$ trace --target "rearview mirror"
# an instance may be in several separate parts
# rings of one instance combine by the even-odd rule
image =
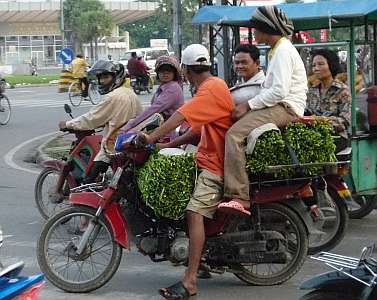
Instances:
[[[72,112],[71,108],[68,104],[64,104],[64,109],[67,114],[70,114]]]

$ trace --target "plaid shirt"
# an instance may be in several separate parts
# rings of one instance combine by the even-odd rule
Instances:
[[[338,80],[334,80],[329,88],[322,94],[320,92],[320,84],[309,88],[307,96],[307,105],[306,110],[307,114],[322,116],[327,117],[332,121],[334,130],[336,133],[345,138],[349,137],[348,131],[351,121],[351,97],[348,86]]]

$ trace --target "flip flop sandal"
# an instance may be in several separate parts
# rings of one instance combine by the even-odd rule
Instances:
[[[185,300],[190,298],[191,297],[196,296],[196,294],[194,294],[190,295],[189,292],[183,284],[182,281],[179,282],[169,287],[161,289],[159,289],[159,294],[166,299],[171,300]]]
[[[250,211],[246,210],[239,202],[235,201],[232,200],[232,201],[220,203],[218,206],[218,210],[229,214],[233,214],[240,213],[245,214],[249,216],[251,215]]]

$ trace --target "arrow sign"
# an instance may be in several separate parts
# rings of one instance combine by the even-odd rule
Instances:
[[[62,49],[59,56],[63,63],[66,64],[70,64],[72,62],[74,54],[73,55],[73,50],[69,48],[65,48],[63,49]]]

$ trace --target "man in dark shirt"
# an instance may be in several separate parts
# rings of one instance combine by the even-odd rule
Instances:
[[[140,78],[143,86],[147,86],[148,84],[149,78],[148,73],[148,69],[141,55],[139,58],[136,52],[132,52],[131,54],[131,58],[128,60],[127,67],[129,75],[132,77]]]

